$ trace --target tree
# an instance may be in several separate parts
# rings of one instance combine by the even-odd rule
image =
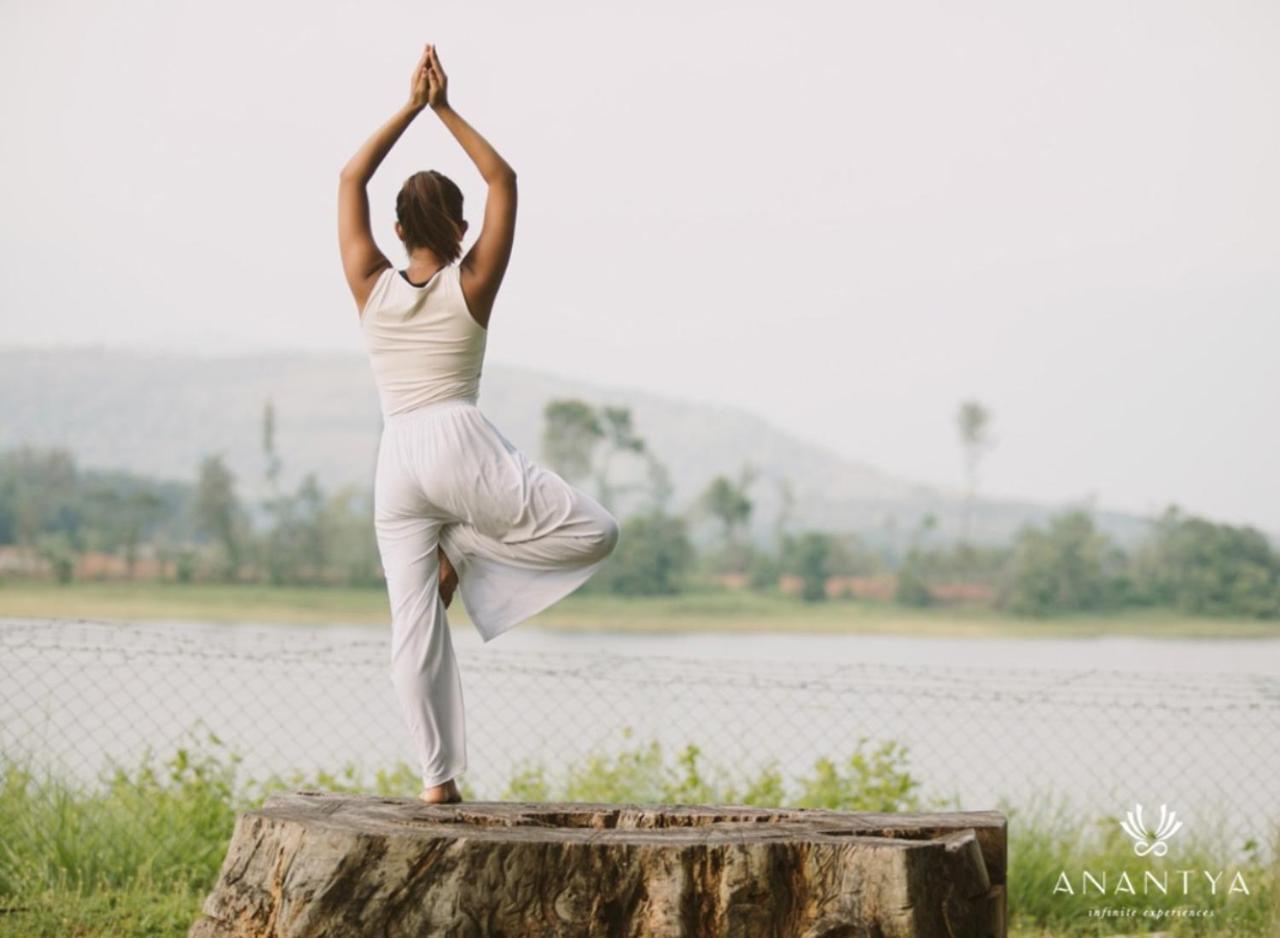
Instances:
[[[574,399],[551,400],[544,409],[545,422],[541,446],[543,460],[568,481],[576,481],[592,475],[596,484],[598,498],[602,505],[612,511],[617,511],[617,497],[624,492],[644,487],[644,483],[619,486],[612,478],[616,456],[629,453],[644,458],[648,455],[645,441],[633,430],[631,410],[626,407],[603,406],[599,411],[582,401]],[[650,461],[648,487],[653,491],[655,465]],[[670,496],[668,491],[660,497]]]
[[[652,452],[646,449],[644,453],[651,511],[657,514],[665,514],[668,509],[674,490],[669,471],[664,463],[657,458]]]
[[[28,446],[21,446],[4,453],[0,461],[0,525],[9,540],[28,550],[33,550],[44,533],[59,530],[68,536],[58,544],[73,552],[79,549],[74,537],[78,522],[77,494],[79,475],[73,454],[64,448],[42,450]]]
[[[549,466],[569,481],[579,481],[591,472],[593,451],[605,432],[593,408],[578,399],[550,400],[544,408],[544,430],[542,440],[542,456]]]
[[[833,553],[833,544],[831,535],[818,531],[807,531],[795,538],[788,553],[794,569],[802,581],[802,599],[808,602],[827,600],[826,587],[827,581],[831,574],[831,561]]]
[[[49,563],[54,573],[55,581],[61,584],[68,584],[73,580],[78,551],[65,531],[39,533],[36,539],[35,545],[37,553]]]
[[[1145,599],[1195,614],[1227,614],[1271,618],[1280,616],[1280,558],[1262,533],[1255,528],[1213,523],[1203,518],[1184,514],[1177,506],[1170,506],[1157,522],[1151,539],[1139,549],[1133,563],[1136,588]]]
[[[967,400],[962,403],[957,413],[957,426],[961,443],[965,470],[965,496],[962,525],[961,542],[969,542],[972,511],[977,489],[977,468],[981,457],[995,445],[990,435],[991,412],[977,400]]]
[[[612,481],[611,472],[614,459],[618,454],[628,453],[641,454],[645,452],[645,441],[635,433],[632,426],[632,416],[629,408],[607,406],[602,409],[604,450],[596,472],[597,489],[601,504],[612,512],[616,507],[616,498],[620,490]]]
[[[753,547],[745,551],[745,564],[750,586],[757,590],[768,590],[777,586],[780,576],[794,566],[794,559],[788,556],[794,547],[789,528],[795,501],[794,490],[788,479],[776,475],[774,482],[778,490],[779,506],[773,521],[773,539],[772,550],[757,549]],[[728,560],[742,559],[726,556]]]
[[[1123,575],[1123,556],[1106,535],[1097,530],[1090,515],[1083,510],[1072,510],[1050,519],[1047,530],[1025,525],[1019,532],[1012,552],[1002,604],[1016,613],[1038,615],[1059,611],[1086,610],[1104,607],[1115,598]]]
[[[924,537],[937,527],[937,517],[932,513],[925,513],[912,533],[910,543],[903,561],[899,568],[895,588],[895,600],[904,605],[921,607],[931,604],[934,598],[928,584],[925,557],[922,546]]]
[[[329,562],[330,546],[328,542],[326,521],[327,503],[315,473],[310,471],[305,477],[296,496],[299,507],[300,533],[299,554],[312,582],[323,581]]]
[[[267,495],[264,501],[265,512],[271,519],[269,529],[260,544],[264,556],[260,556],[260,567],[265,569],[270,582],[278,586],[295,578],[298,558],[291,549],[295,524],[293,500],[281,493],[279,484],[283,463],[276,447],[276,417],[273,402],[268,399],[264,406],[262,422],[262,443],[265,462],[265,477],[267,484]]]
[[[268,399],[264,407],[262,430],[263,448],[266,460],[265,476],[272,496],[278,495],[278,481],[282,467],[282,463],[275,445],[275,429],[276,425],[274,404]]]
[[[167,502],[155,491],[133,479],[120,480],[108,479],[104,485],[86,480],[86,490],[83,500],[89,513],[88,522],[99,535],[104,549],[124,548],[127,574],[131,579],[135,573],[139,549],[148,529],[162,518],[168,507]]]
[[[774,522],[774,538],[777,549],[781,550],[787,539],[790,524],[796,501],[794,489],[789,479],[779,476],[775,481],[779,495],[779,507]]]
[[[242,514],[234,490],[235,478],[219,454],[205,457],[200,466],[195,507],[197,530],[211,537],[223,547],[225,564],[223,575],[228,580],[235,579],[240,566],[242,546],[241,540]]]
[[[605,584],[613,592],[628,595],[653,595],[674,594],[681,590],[685,573],[692,562],[694,551],[687,536],[685,520],[655,511],[630,517],[624,524],[617,549],[603,571]]]
[[[333,547],[329,514],[330,507],[313,471],[305,476],[296,493],[276,497],[273,508],[274,523],[267,535],[265,565],[270,581],[275,584],[316,582],[325,580],[330,563]]]
[[[379,584],[380,557],[378,552],[374,525],[369,523],[373,512],[372,493],[369,489],[348,484],[330,496],[324,516],[324,539],[328,549],[329,561],[345,583],[354,586],[366,586]]]
[[[747,492],[756,478],[756,470],[749,465],[744,465],[736,482],[723,474],[714,477],[703,492],[699,500],[699,507],[721,523],[725,552],[732,552],[738,545],[737,532],[748,524],[754,506]]]

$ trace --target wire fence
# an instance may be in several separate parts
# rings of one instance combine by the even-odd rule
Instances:
[[[1273,828],[1280,818],[1280,676],[1261,674],[904,666],[845,661],[717,660],[593,651],[588,653],[511,651],[478,645],[458,648],[467,714],[468,768],[463,777],[479,798],[497,798],[520,769],[539,764],[553,777],[593,755],[612,755],[655,740],[669,754],[696,743],[706,764],[741,782],[772,765],[790,781],[812,771],[817,758],[845,761],[863,738],[901,743],[921,796],[972,811],[1059,797],[1093,816],[1120,817],[1135,804],[1170,805],[1189,828],[1225,833],[1237,849],[1251,839],[1268,856]],[[0,754],[29,759],[91,786],[107,765],[135,766],[147,750],[165,755],[210,731],[242,756],[241,773],[252,778],[353,768],[364,774],[414,761],[390,682],[389,642],[373,630],[346,627],[131,624],[82,620],[0,620]]]

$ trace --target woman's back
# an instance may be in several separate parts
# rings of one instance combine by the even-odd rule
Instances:
[[[415,286],[397,269],[389,266],[380,275],[361,314],[361,327],[376,382],[384,417],[404,413],[432,402],[458,398],[477,401],[488,331],[471,316],[461,285],[461,264],[454,262],[439,269],[422,287]]]

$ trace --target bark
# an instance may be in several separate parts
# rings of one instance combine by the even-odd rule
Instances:
[[[261,808],[240,814],[215,888],[188,938],[223,936],[513,936],[743,936],[984,938],[1005,935],[1006,819],[998,812],[879,814],[726,806],[476,802],[457,805],[428,805],[413,799],[338,794],[305,790],[271,796]]]

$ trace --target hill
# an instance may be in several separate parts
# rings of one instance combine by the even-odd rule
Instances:
[[[192,480],[203,455],[220,451],[236,475],[239,493],[250,498],[264,492],[261,417],[267,400],[274,402],[284,484],[291,487],[312,470],[326,488],[349,484],[371,486],[381,421],[376,393],[364,353],[273,353],[216,357],[89,347],[0,349],[0,445],[66,446],[85,467],[125,469],[158,477]],[[539,458],[543,406],[552,398],[575,397],[592,404],[629,405],[635,428],[670,472],[675,509],[687,508],[716,473],[735,475],[747,461],[757,469],[753,534],[769,538],[782,503],[780,481],[788,481],[794,494],[790,526],[856,531],[870,543],[901,547],[925,512],[939,517],[936,540],[949,540],[958,533],[962,502],[958,492],[914,483],[869,464],[851,461],[738,408],[677,399],[639,390],[591,385],[524,368],[489,362],[483,378],[480,405],[505,435],[532,457]],[[974,508],[974,540],[1004,541],[1024,522],[1038,522],[1066,506],[983,497]],[[1099,512],[1098,525],[1127,545],[1144,535],[1147,521],[1122,512]],[[644,477],[642,465],[618,466],[638,482]]]

